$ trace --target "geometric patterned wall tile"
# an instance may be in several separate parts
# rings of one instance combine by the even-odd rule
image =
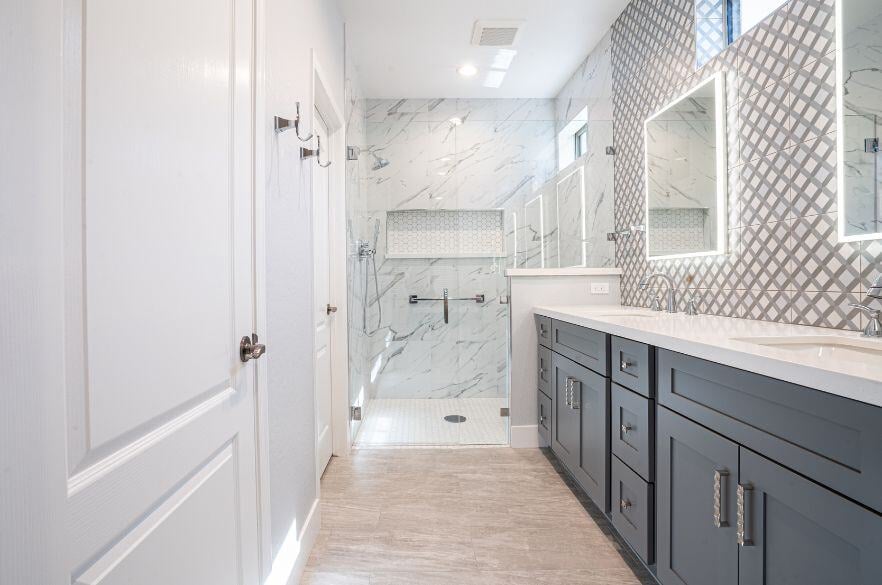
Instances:
[[[837,148],[836,133],[832,133],[798,145],[793,150],[792,162],[791,195],[794,218],[835,212],[837,207]]]
[[[850,307],[849,304],[861,302],[861,296],[851,292],[796,292],[793,298],[793,322],[797,324],[817,326],[856,331],[862,329],[864,321],[860,312]]]
[[[835,0],[791,0],[788,12],[790,44],[791,71],[798,70],[811,62],[829,53],[835,49]]]
[[[790,96],[790,112],[791,144],[798,144],[832,132],[836,130],[836,61],[835,54],[827,54],[794,73],[791,79]]]
[[[861,320],[843,305],[882,270],[882,241],[840,246],[835,237],[836,192],[835,59],[834,0],[793,0],[695,71],[696,47],[695,42],[696,18],[714,18],[714,0],[632,0],[613,26],[611,51],[615,146],[615,223],[618,228],[644,223],[644,121],[674,96],[716,72],[726,73],[727,109],[729,251],[723,256],[648,262],[644,238],[621,239],[616,245],[616,260],[622,271],[622,298],[626,305],[648,306],[647,293],[636,289],[640,278],[650,270],[660,270],[672,276],[680,289],[690,288],[700,296],[701,312],[851,329]]]
[[[741,167],[741,226],[747,226],[786,220],[791,216],[791,151],[786,150],[748,162]]]
[[[789,221],[743,227],[742,244],[742,254],[739,264],[739,289],[774,291],[789,290],[791,286],[792,258]]]
[[[856,289],[862,292],[866,292],[867,288],[882,274],[882,240],[861,241],[861,281],[860,286]]]
[[[793,312],[792,293],[788,291],[759,291],[750,290],[742,291],[740,312],[743,318],[757,320],[785,323],[791,323]]]
[[[852,243],[838,243],[837,222],[837,214],[824,214],[795,219],[792,225],[792,249],[794,268],[792,284],[795,291],[851,291],[860,285],[860,259],[859,246]]]
[[[785,10],[779,10],[768,17],[766,21],[739,37],[738,49],[739,99],[744,99],[777,82],[787,75],[790,61],[790,27]]]
[[[789,83],[780,82],[763,89],[742,101],[739,107],[739,130],[741,146],[741,162],[748,162],[785,149],[790,138],[789,94],[788,96]]]

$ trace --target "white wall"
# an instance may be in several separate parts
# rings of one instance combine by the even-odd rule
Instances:
[[[293,545],[286,537],[299,534],[318,496],[315,478],[314,436],[312,286],[311,173],[313,161],[300,162],[299,154],[300,143],[291,131],[277,137],[272,128],[272,117],[277,114],[293,119],[296,101],[300,101],[304,117],[308,118],[312,110],[312,53],[313,49],[339,108],[343,112],[344,46],[343,20],[335,2],[326,0],[264,0],[264,14],[266,61],[264,75],[265,101],[258,122],[258,140],[263,139],[266,151],[258,161],[258,186],[266,189],[266,321],[268,406],[269,422],[270,523],[273,558],[284,546]],[[344,165],[339,156],[330,170],[342,172]]]
[[[582,270],[559,269],[544,271],[517,270],[509,271],[511,335],[511,395],[510,406],[511,428],[511,447],[516,448],[538,448],[537,407],[537,392],[538,385],[537,356],[538,341],[533,311],[536,306],[573,305],[620,305],[620,271],[616,269]],[[591,283],[608,283],[610,293],[597,295],[591,294]]]
[[[63,368],[63,283],[61,169],[62,55],[61,0],[29,0],[25,2],[0,2],[0,69],[3,73],[0,105],[0,229],[4,243],[0,256],[0,465],[0,583],[54,585],[68,582],[66,567],[66,479]]]

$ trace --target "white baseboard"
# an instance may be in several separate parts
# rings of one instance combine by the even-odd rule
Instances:
[[[307,562],[320,530],[321,524],[321,517],[320,500],[316,499],[313,503],[308,516],[297,536],[289,533],[273,562],[271,572],[263,585],[298,585],[305,570]]]
[[[537,448],[539,447],[538,425],[524,425],[520,426],[512,426],[510,435],[511,437],[510,443],[512,448],[520,449]]]

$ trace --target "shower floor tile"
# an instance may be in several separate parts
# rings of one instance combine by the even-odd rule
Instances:
[[[507,401],[503,398],[463,398],[459,399],[373,399],[368,403],[356,443],[356,447],[397,446],[418,445],[422,446],[441,445],[500,445],[508,443],[508,418],[500,416],[500,408],[505,407]],[[460,415],[466,418],[464,423],[449,423],[443,418],[449,415]]]

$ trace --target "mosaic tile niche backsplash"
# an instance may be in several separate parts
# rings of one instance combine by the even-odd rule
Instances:
[[[634,237],[618,241],[615,260],[623,270],[623,303],[634,306],[648,306],[653,291],[640,291],[637,284],[643,275],[657,270],[672,275],[680,291],[679,300],[682,310],[688,294],[696,294],[703,313],[852,330],[863,327],[863,317],[847,304],[862,301],[867,284],[882,269],[882,242],[846,243],[837,242],[836,65],[835,5],[833,0],[792,0],[696,71],[695,6],[692,0],[634,0],[615,23],[612,30],[613,116],[617,155],[615,161],[615,212],[617,228],[645,224],[644,120],[673,99],[718,71],[726,77],[728,162],[728,251],[727,255],[687,259],[647,261],[644,238]]]

